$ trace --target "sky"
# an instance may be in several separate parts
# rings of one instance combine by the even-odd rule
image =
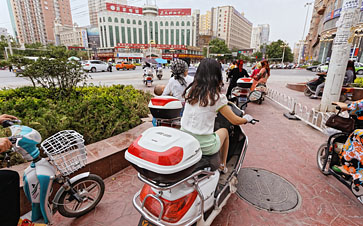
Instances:
[[[199,9],[202,15],[213,7],[229,5],[234,6],[237,11],[243,12],[246,18],[253,23],[253,27],[259,24],[270,24],[270,41],[275,41],[280,39],[287,42],[292,49],[295,43],[302,39],[306,15],[308,7],[304,7],[305,3],[309,2],[313,2],[313,0],[155,0],[158,7],[161,8],[186,8]],[[72,11],[73,22],[75,22],[80,26],[89,25],[88,6],[88,0],[70,0]],[[0,27],[4,27],[7,28],[9,33],[13,34],[7,5],[7,0],[0,0]],[[127,5],[142,6],[146,0],[129,0]],[[311,19],[312,7],[310,6],[304,37],[305,37],[309,28]]]

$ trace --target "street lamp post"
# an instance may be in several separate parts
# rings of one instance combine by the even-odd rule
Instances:
[[[210,50],[209,49],[215,45],[205,45],[207,46],[203,46],[207,48],[207,58],[209,58],[210,52],[209,54]]]
[[[303,6],[306,7],[307,5],[307,11],[305,21],[303,32],[302,38],[300,43],[299,50],[298,62],[297,62],[299,66],[300,62],[300,59],[301,61],[303,47],[304,41],[303,41],[304,39],[306,27],[308,16],[310,5],[312,5],[313,2],[308,2],[310,3],[307,3]]]

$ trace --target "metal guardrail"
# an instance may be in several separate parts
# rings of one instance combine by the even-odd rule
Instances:
[[[332,112],[326,113],[320,112],[314,109],[310,109],[306,106],[299,103],[294,99],[287,95],[279,92],[275,90],[268,88],[268,92],[266,97],[288,110],[292,113],[295,113],[295,116],[302,121],[316,129],[324,133],[326,133],[326,129],[330,127],[325,127],[325,123],[329,117],[334,113],[330,113]]]

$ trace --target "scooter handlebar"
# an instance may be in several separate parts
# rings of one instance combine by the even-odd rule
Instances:
[[[2,126],[5,128],[12,126],[15,124],[21,124],[21,120],[6,120],[2,122]]]
[[[255,124],[260,121],[256,119],[253,119],[250,123],[254,125]]]

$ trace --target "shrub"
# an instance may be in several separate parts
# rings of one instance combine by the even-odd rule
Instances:
[[[39,88],[29,87],[10,89],[0,91],[0,112],[14,115],[22,120],[22,124],[33,128],[40,132],[43,139],[48,137],[61,130],[75,130],[83,135],[87,144],[93,143],[101,140],[122,133],[142,123],[141,118],[146,117],[149,111],[147,105],[151,95],[135,89],[131,86],[116,85],[111,87],[93,87],[91,86],[74,89],[69,96],[61,98],[56,97],[49,89],[38,87]],[[0,130],[0,137],[6,136],[5,130]]]

